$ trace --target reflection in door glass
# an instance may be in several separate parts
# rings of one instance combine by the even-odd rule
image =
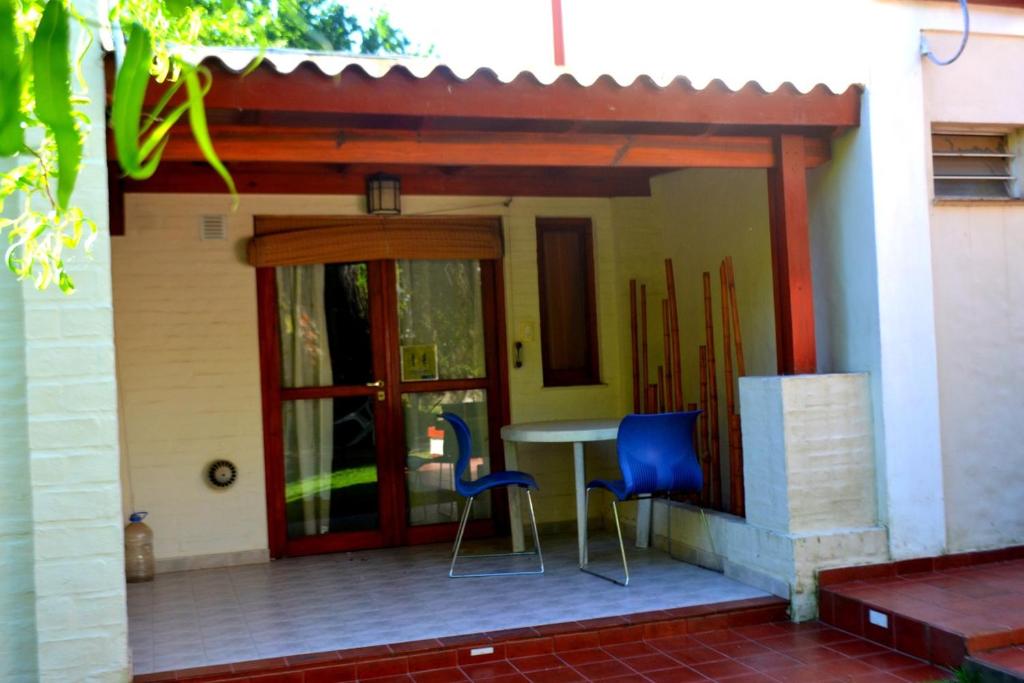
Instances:
[[[456,464],[459,453],[455,433],[446,421],[439,419],[443,412],[455,413],[465,420],[472,434],[472,453],[463,479],[467,481],[479,479],[490,472],[488,419],[486,394],[484,390],[402,394],[407,450],[406,478],[409,524],[414,526],[458,521],[464,500],[455,491]],[[491,506],[489,492],[477,497],[473,507],[472,519],[489,518]]]
[[[437,368],[428,375],[413,378],[403,369],[404,379],[453,379],[480,378],[486,376],[480,261],[401,260],[396,262],[400,343],[405,351],[414,347],[432,357],[433,363],[427,362],[428,367]],[[403,352],[403,359],[410,355]]]
[[[373,381],[373,359],[371,339],[367,264],[362,263],[310,265],[278,267],[276,273],[281,359],[281,384],[284,388],[357,384]]]
[[[379,527],[379,495],[373,407],[373,397],[349,397],[345,398],[287,401],[283,403],[283,417],[286,517],[289,539],[338,532],[375,529]]]

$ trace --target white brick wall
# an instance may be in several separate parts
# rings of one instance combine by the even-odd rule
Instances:
[[[785,533],[798,533],[873,526],[877,518],[870,393],[867,374],[847,374],[786,377],[753,377],[740,379],[740,392],[744,413],[744,475],[748,520],[753,524]]]
[[[75,199],[101,228],[91,256],[68,254],[65,259],[79,290],[69,298],[55,289],[40,293],[28,283],[18,284],[6,272],[0,277],[0,413],[0,481],[0,636],[0,679],[7,681],[127,681],[130,677],[128,659],[113,340],[103,127],[90,140]],[[92,93],[104,93],[102,65],[97,47],[83,63]],[[103,98],[99,97],[87,112],[93,121],[104,121]],[[79,8],[89,17],[95,10],[87,4]]]
[[[36,680],[38,673],[35,632],[34,559],[31,507],[31,483],[28,450],[27,419],[24,361],[24,315],[20,285],[5,273],[0,273],[0,368],[0,481],[5,482],[0,488],[0,610],[0,680],[22,683]]]

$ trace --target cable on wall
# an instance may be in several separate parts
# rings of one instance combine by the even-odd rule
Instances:
[[[970,19],[968,7],[968,0],[960,0],[960,4],[963,18],[964,26],[961,42],[955,53],[948,60],[940,60],[931,50],[928,44],[926,36],[922,35],[921,44],[921,53],[933,63],[939,66],[946,66],[951,64],[957,60],[963,52],[967,44],[970,31]]]

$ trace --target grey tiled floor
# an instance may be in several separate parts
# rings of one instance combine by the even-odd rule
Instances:
[[[631,586],[624,588],[580,572],[576,566],[576,545],[573,537],[542,538],[546,575],[451,580],[447,576],[449,545],[422,546],[288,559],[265,564],[158,575],[152,583],[128,585],[129,628],[135,673],[141,673],[535,625],[764,596],[763,592],[716,573],[672,560],[663,551],[630,549]],[[608,539],[598,539],[590,551],[594,566],[614,570],[615,548]],[[496,560],[475,560],[474,567],[528,568],[533,557]],[[467,547],[470,552],[483,550],[478,544]]]

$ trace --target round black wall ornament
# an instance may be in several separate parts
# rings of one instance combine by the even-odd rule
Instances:
[[[227,460],[218,460],[211,463],[207,468],[206,474],[209,483],[216,488],[226,488],[231,486],[237,479],[237,467],[231,462]]]

